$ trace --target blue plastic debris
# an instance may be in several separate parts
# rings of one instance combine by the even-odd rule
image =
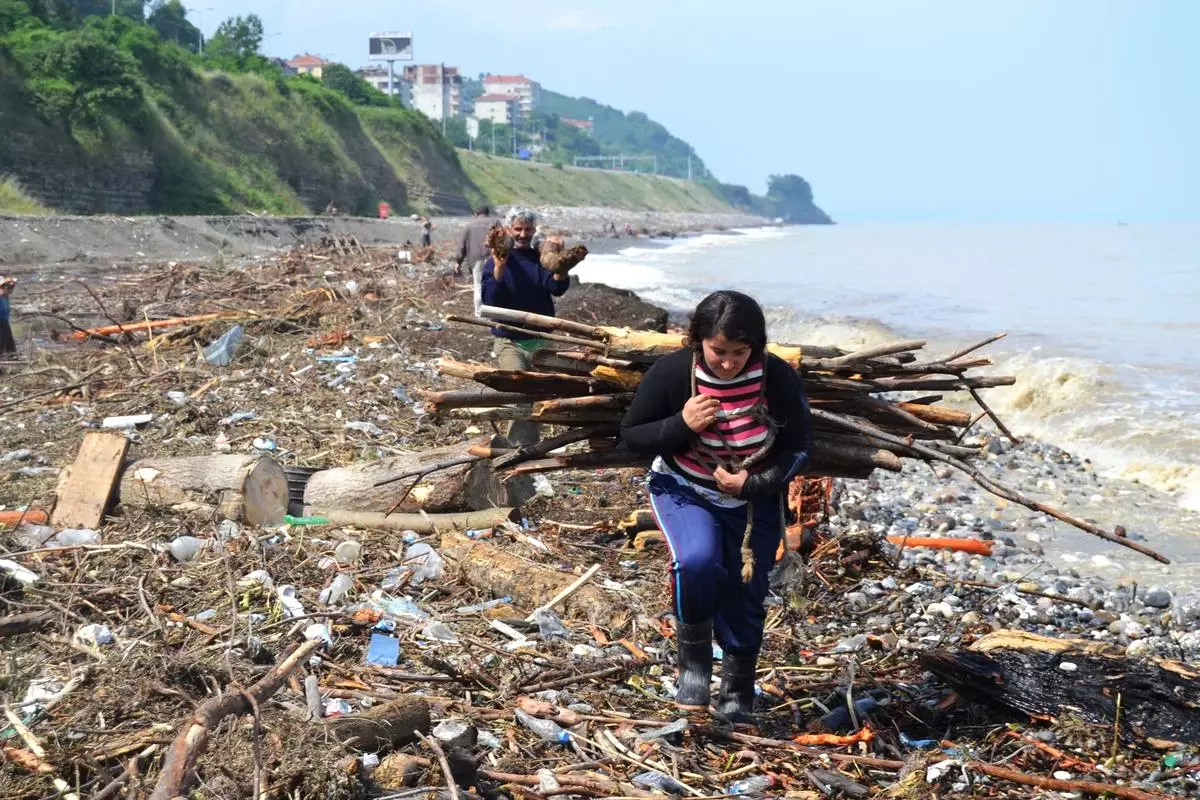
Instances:
[[[399,640],[394,637],[376,633],[371,635],[365,661],[367,664],[383,666],[396,666],[399,660],[400,650]]]

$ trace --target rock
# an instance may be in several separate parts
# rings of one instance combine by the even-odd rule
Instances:
[[[1085,586],[1076,586],[1069,589],[1066,594],[1068,598],[1090,605],[1094,604],[1096,600],[1095,595],[1089,587]]]
[[[974,611],[969,611],[962,616],[960,621],[963,626],[969,626],[978,625],[982,619],[978,613]]]
[[[1143,604],[1152,608],[1165,609],[1170,607],[1172,600],[1172,596],[1169,590],[1160,586],[1152,586],[1142,598]]]
[[[844,597],[844,600],[849,609],[853,611],[862,611],[869,607],[871,603],[871,599],[864,592],[848,592]]]
[[[955,615],[954,609],[948,604],[944,602],[936,602],[930,604],[926,607],[924,616],[929,617],[941,616],[942,618],[949,619]]]

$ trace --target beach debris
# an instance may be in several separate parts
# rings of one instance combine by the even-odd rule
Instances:
[[[1020,630],[1000,630],[982,637],[965,650],[933,650],[922,654],[920,663],[965,696],[1014,713],[1036,716],[1068,715],[1121,732],[1121,738],[1135,736],[1171,740],[1194,745],[1200,743],[1200,671],[1179,662],[1150,657],[1130,657],[1124,649],[1106,643],[1047,637]]]
[[[124,435],[99,432],[87,432],[73,463],[62,471],[56,491],[57,499],[51,521],[55,527],[75,527],[93,529],[100,526],[113,495],[114,490],[124,468],[129,441]]]
[[[288,493],[286,475],[277,462],[263,454],[255,453],[142,459],[125,469],[119,485],[120,504],[134,508],[168,508],[193,501],[210,507],[224,518],[260,526],[281,523],[287,510]]]

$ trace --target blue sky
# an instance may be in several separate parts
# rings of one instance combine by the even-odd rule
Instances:
[[[207,8],[201,26],[210,35],[223,17],[254,12],[263,18],[271,55],[291,56],[308,50],[356,67],[365,63],[367,33],[377,30],[412,30],[417,62],[458,65],[467,73],[524,73],[559,93],[588,96],[626,111],[640,109],[695,146],[717,178],[763,191],[768,174],[794,171],[810,180],[820,204],[839,220],[1200,220],[1200,50],[1200,0],[640,0],[533,0],[509,4],[468,0],[393,3],[386,0],[196,0],[189,8]]]

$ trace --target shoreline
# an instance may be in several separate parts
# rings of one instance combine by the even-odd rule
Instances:
[[[258,257],[330,236],[353,237],[365,246],[396,245],[420,240],[419,224],[408,217],[375,218],[339,216],[273,217],[246,215],[224,216],[0,216],[0,267],[19,276],[48,268],[107,269],[114,266],[171,261],[219,260],[224,263]],[[626,222],[651,236],[676,235],[771,225],[767,219],[739,213],[715,213],[631,211],[593,207],[535,207],[546,230],[586,241],[607,241],[602,228],[611,220],[620,231]],[[434,244],[454,240],[471,217],[435,217]]]

